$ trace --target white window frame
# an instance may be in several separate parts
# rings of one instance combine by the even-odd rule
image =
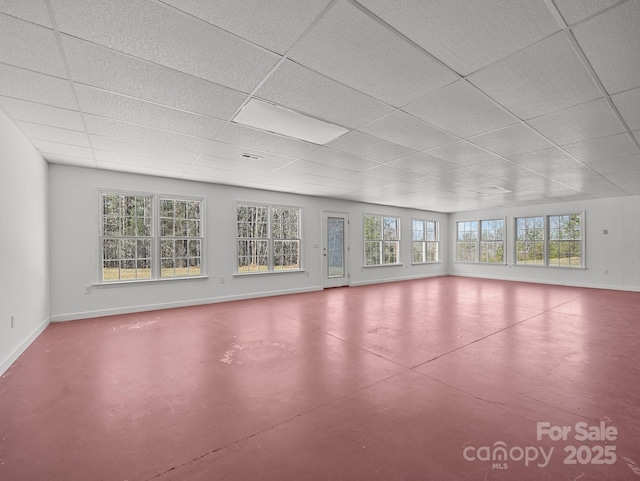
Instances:
[[[528,216],[514,217],[514,231],[515,235],[514,244],[514,264],[518,266],[543,267],[547,265],[547,243],[546,220],[546,216],[542,215],[530,215]],[[542,225],[540,229],[534,228],[534,232],[540,230],[542,235],[542,239],[535,239],[527,242],[542,244],[542,256],[541,263],[531,263],[527,260],[523,261],[518,261],[518,242],[526,242],[528,241],[519,239],[518,222],[521,219],[542,219]]]
[[[413,217],[411,224],[411,229],[412,249],[411,254],[412,264],[431,264],[440,262],[440,247],[439,234],[440,232],[439,221],[432,220],[427,218],[417,218]],[[422,240],[414,240],[414,222],[418,222],[422,223]],[[420,244],[420,251],[422,255],[422,261],[416,261],[414,257],[414,249],[416,244]],[[434,225],[434,236],[435,240],[431,241],[428,240],[429,236],[428,226],[430,223]],[[429,260],[429,245],[431,244],[435,246],[435,260]]]
[[[175,194],[169,194],[111,189],[101,189],[98,191],[99,207],[98,216],[99,220],[98,233],[98,256],[99,260],[98,273],[98,286],[102,286],[146,282],[206,278],[205,269],[205,213],[205,198]],[[138,197],[150,197],[151,207],[150,218],[151,222],[149,235],[143,237],[149,240],[150,246],[149,263],[150,275],[145,277],[123,278],[121,274],[122,267],[120,267],[118,279],[105,279],[104,273],[105,263],[110,259],[105,259],[104,240],[116,238],[119,236],[105,235],[104,226],[104,197],[108,195]],[[198,238],[200,242],[200,273],[192,275],[162,276],[161,263],[161,241],[162,237],[160,231],[160,198],[178,201],[200,202],[200,234]],[[137,237],[125,236],[120,237],[126,239],[133,239]],[[126,259],[118,258],[119,262]]]
[[[479,247],[478,262],[481,264],[485,264],[502,265],[506,264],[506,229],[505,231],[506,222],[506,218],[491,218],[489,219],[480,219],[478,226]],[[490,243],[497,244],[501,244],[502,248],[502,260],[494,262],[483,260],[484,251],[484,247]],[[485,230],[483,227],[485,223],[489,223],[492,222],[502,222],[501,232],[502,230],[502,235],[501,239],[486,239],[484,234]]]
[[[515,265],[529,267],[545,267],[565,269],[586,269],[586,256],[585,241],[586,225],[585,221],[586,217],[586,211],[578,212],[556,214],[536,215],[517,217],[514,220],[514,225],[516,230],[516,234],[514,243],[515,253]],[[543,218],[544,255],[542,264],[531,264],[519,263],[517,260],[517,244],[518,240],[517,231],[517,220],[528,218]],[[580,220],[579,239],[551,239],[552,235],[551,218],[558,217],[566,217],[569,216],[577,216]],[[559,261],[556,263],[551,263],[551,244],[554,242],[576,242],[579,244],[580,256],[580,263],[563,265]]]
[[[455,244],[456,242],[455,255],[455,262],[460,263],[478,263],[479,253],[479,243],[480,241],[478,232],[480,221],[476,219],[468,219],[466,220],[462,220],[456,221]],[[460,242],[471,243],[475,243],[473,251],[475,254],[475,259],[473,260],[459,259],[460,252],[459,247]],[[470,223],[475,223],[475,229],[465,229],[464,232],[475,232],[475,240],[471,241],[467,240],[459,241],[460,228],[460,224],[467,224]]]
[[[373,213],[364,213],[363,218],[363,227],[364,253],[363,263],[364,267],[392,266],[397,265],[401,265],[400,249],[401,243],[401,217],[396,215],[388,215]],[[380,229],[376,238],[368,239],[367,237],[366,222],[367,217],[374,217],[378,219],[380,224]],[[379,243],[379,247],[378,250],[380,262],[375,264],[371,264],[367,263],[367,243],[372,243],[374,242]],[[385,219],[391,219],[395,221],[397,226],[396,229],[397,239],[385,239]],[[396,261],[394,262],[385,262],[385,246],[392,243],[397,244]]]
[[[275,204],[251,201],[236,201],[234,205],[235,241],[235,275],[240,276],[245,276],[271,274],[280,274],[304,271],[303,262],[303,209],[301,206],[281,204]],[[238,209],[240,206],[263,208],[267,209],[266,232],[266,236],[258,238],[250,237],[239,237],[239,232]],[[239,241],[257,240],[265,242],[267,246],[266,250],[267,262],[264,269],[242,271],[240,268],[239,256],[240,258]],[[297,238],[274,239],[273,234],[273,209],[281,209],[296,210],[298,214]],[[297,242],[298,246],[298,267],[285,269],[283,267],[279,268],[275,265],[275,243],[280,241],[290,241]]]
[[[455,263],[467,263],[487,265],[507,265],[507,233],[505,228],[507,224],[505,217],[494,217],[493,218],[475,219],[469,219],[456,221],[455,243],[456,243]],[[489,243],[502,243],[502,261],[498,262],[489,262],[483,260],[483,246]],[[483,232],[483,223],[497,221],[502,222],[502,240],[485,240]],[[473,249],[475,258],[474,260],[459,259],[459,248],[461,242],[468,244],[475,244]],[[475,230],[465,228],[464,232],[475,232],[475,240],[473,241],[459,241],[460,228],[460,224],[469,224],[475,222]]]

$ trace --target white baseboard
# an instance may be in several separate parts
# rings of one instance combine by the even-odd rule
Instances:
[[[19,357],[29,346],[46,328],[50,322],[50,317],[47,317],[12,353],[10,353],[8,357],[0,362],[0,376],[2,376]]]
[[[454,273],[448,275],[452,276],[474,278],[507,281],[528,283],[563,286],[611,290],[615,290],[633,292],[640,292],[640,286],[611,285],[590,283],[572,282],[563,282],[555,280],[547,280],[526,278],[495,276],[469,274],[463,273]]]
[[[80,312],[55,315],[51,315],[51,322],[61,322],[84,319],[108,316],[173,308],[194,306],[241,300],[309,292],[322,290],[321,286],[320,287],[304,288],[261,292],[229,296],[223,296],[212,298],[197,299],[154,304],[131,306]]]
[[[356,282],[352,282],[349,286],[361,286],[386,283],[397,282],[429,278],[436,277],[448,276],[450,274],[446,273],[439,272],[434,274],[426,274],[413,276],[409,276],[393,278],[389,278]]]

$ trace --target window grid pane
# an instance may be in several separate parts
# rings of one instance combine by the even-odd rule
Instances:
[[[567,267],[580,267],[582,266],[581,215],[577,214],[570,214],[566,215],[549,216],[549,231],[548,262],[550,266]]]
[[[195,276],[202,274],[201,266],[202,238],[201,233],[202,229],[201,218],[201,201],[195,201],[180,199],[160,198],[160,234],[161,238],[160,249],[161,256],[160,261],[161,266],[160,273],[160,278]]]
[[[545,238],[544,231],[544,217],[527,217],[525,218],[516,218],[516,264],[531,265],[544,265],[544,242]]]
[[[140,195],[108,194],[102,194],[101,260],[102,282],[144,279],[151,278],[151,261],[152,197]]]
[[[237,238],[237,273],[275,272],[301,270],[301,208],[252,205],[236,204]]]
[[[478,221],[463,221],[461,222],[457,222],[457,239],[456,260],[462,262],[478,262],[478,234],[477,230],[478,226]]]
[[[494,219],[492,220],[484,220],[480,221],[481,231],[480,254],[480,262],[487,263],[504,263],[504,219]]]
[[[374,215],[368,214],[364,216],[365,261],[365,266],[371,266],[393,264],[399,263],[400,218],[396,217],[388,217],[380,215]]]

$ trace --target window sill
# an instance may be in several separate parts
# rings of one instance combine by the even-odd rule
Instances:
[[[442,264],[442,261],[433,261],[429,262],[413,262],[410,264],[416,266],[423,265],[427,265]]]
[[[548,265],[544,265],[522,264],[513,264],[512,267],[538,268],[558,269],[567,270],[587,270],[587,267],[579,266],[566,266]]]
[[[470,265],[489,266],[501,266],[505,267],[509,264],[505,263],[495,263],[472,261],[454,261],[455,264],[466,264]]]
[[[190,276],[166,278],[152,279],[123,280],[119,281],[110,281],[92,284],[91,287],[101,289],[101,288],[120,287],[142,284],[167,283],[189,281],[205,280],[209,279],[209,276],[204,275],[202,276]]]
[[[298,269],[294,270],[270,271],[251,272],[241,273],[237,273],[237,272],[232,275],[234,277],[261,276],[280,275],[286,274],[301,273],[307,272],[303,269]]]
[[[388,264],[368,265],[364,265],[363,268],[367,269],[371,268],[388,267],[396,267],[404,265],[401,263],[394,263],[392,264]]]

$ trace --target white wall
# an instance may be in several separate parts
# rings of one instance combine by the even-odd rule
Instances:
[[[51,319],[56,321],[245,298],[322,289],[321,239],[322,211],[348,212],[350,216],[351,281],[353,285],[446,274],[446,263],[427,265],[411,265],[411,216],[426,217],[440,221],[443,234],[448,232],[447,215],[427,212],[235,187],[50,164],[49,184],[50,188],[51,304]],[[99,193],[101,189],[180,195],[199,196],[205,198],[206,260],[205,268],[208,279],[149,282],[130,284],[94,286],[90,294],[85,293],[86,287],[95,284],[99,277]],[[249,201],[300,206],[303,210],[303,272],[245,276],[235,276],[235,201]],[[364,212],[397,215],[401,217],[402,236],[401,251],[402,266],[364,268],[362,232]],[[447,241],[444,237],[442,255],[447,256]]]
[[[624,197],[498,209],[450,214],[449,219],[449,249],[451,253],[448,271],[453,275],[459,275],[590,287],[640,291],[640,196]],[[578,213],[585,211],[586,236],[585,240],[586,262],[586,269],[576,269],[514,265],[515,217],[543,215]],[[460,263],[455,262],[456,221],[465,220],[488,219],[506,217],[506,257],[507,265],[495,265]],[[608,230],[607,236],[602,232]]]
[[[0,277],[0,375],[4,372],[48,324],[49,313],[47,195],[47,163],[5,115],[0,110],[0,207],[0,263],[2,270]],[[11,315],[15,320],[15,327],[11,328]]]

